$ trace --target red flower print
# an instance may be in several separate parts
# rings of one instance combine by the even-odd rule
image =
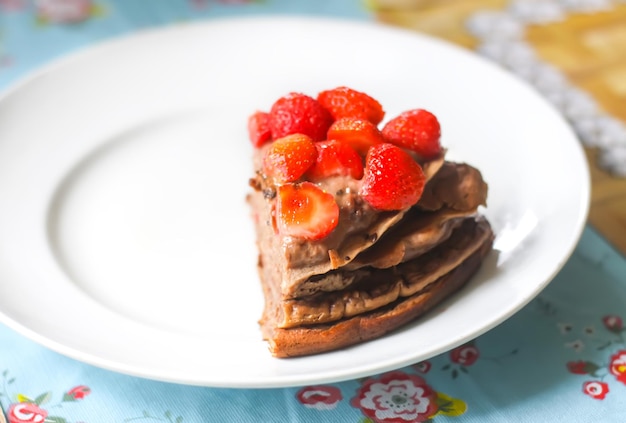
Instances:
[[[626,350],[620,350],[615,354],[611,356],[611,360],[609,366],[610,373],[616,376],[616,379],[626,385]]]
[[[423,374],[425,374],[429,372],[432,366],[430,362],[428,361],[424,361],[417,363],[412,366],[414,369]]]
[[[7,67],[12,65],[13,61],[12,57],[8,56],[0,56],[0,68]]]
[[[383,375],[379,379],[375,378],[368,379],[359,389],[356,396],[351,400],[351,405],[361,410],[365,416],[379,423],[395,423],[424,422],[433,416],[438,410],[435,391],[419,376],[397,371]]]
[[[7,11],[18,11],[24,9],[27,5],[26,1],[24,0],[0,0],[0,10]]]
[[[91,389],[88,387],[83,385],[79,385],[69,390],[65,395],[65,399],[68,399],[79,400],[84,398],[91,393]]]
[[[602,318],[603,323],[605,327],[609,330],[613,332],[620,332],[623,327],[623,322],[621,317],[616,315],[607,315]]]
[[[84,21],[90,17],[92,9],[92,4],[91,0],[36,0],[35,4],[36,6],[38,16],[44,20],[56,23],[74,23]]]
[[[199,9],[203,9],[207,7],[208,5],[208,0],[191,0],[191,3],[193,7]]]
[[[48,415],[47,411],[40,408],[36,404],[28,402],[20,403],[11,404],[7,412],[8,423],[43,423]]]
[[[327,410],[334,409],[343,398],[341,392],[338,388],[331,386],[309,386],[303,388],[297,392],[296,397],[305,407],[321,410]]]
[[[567,363],[567,367],[568,371],[574,374],[578,374],[581,375],[586,374],[588,373],[587,368],[587,363],[584,361],[577,361],[575,362],[569,362]]]
[[[479,356],[479,350],[472,344],[466,344],[456,348],[450,352],[450,358],[452,362],[459,364],[463,366],[470,366],[475,363]]]
[[[591,397],[595,399],[602,400],[604,399],[609,390],[608,384],[598,381],[588,381],[583,384],[583,392]]]

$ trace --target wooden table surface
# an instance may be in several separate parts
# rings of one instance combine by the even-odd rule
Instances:
[[[532,46],[539,57],[560,69],[571,83],[593,96],[603,110],[612,116],[626,123],[626,4],[615,4],[611,9],[602,12],[569,14],[562,21],[526,27],[525,40]],[[501,11],[510,6],[510,0],[368,0],[368,6],[374,10],[377,20],[386,23],[411,29],[439,37],[471,49],[475,48],[479,42],[466,30],[466,20],[479,10]],[[589,223],[622,253],[626,256],[626,179],[610,175],[597,165],[597,150],[586,148],[592,182],[592,195],[589,218]]]

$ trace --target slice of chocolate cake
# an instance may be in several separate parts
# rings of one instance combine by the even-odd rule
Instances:
[[[265,309],[260,321],[263,337],[268,341],[271,353],[278,357],[291,357],[330,351],[378,337],[413,320],[459,289],[470,279],[492,247],[493,234],[487,221],[478,215],[478,207],[486,204],[487,186],[478,170],[466,164],[446,162],[439,140],[439,123],[433,115],[420,109],[407,112],[390,121],[381,132],[376,125],[383,119],[381,106],[368,95],[341,87],[320,93],[317,100],[302,94],[290,94],[278,100],[269,113],[257,112],[249,120],[250,136],[256,148],[254,154],[255,177],[250,180],[252,190],[248,197],[255,223],[259,253],[258,268],[265,298]]]

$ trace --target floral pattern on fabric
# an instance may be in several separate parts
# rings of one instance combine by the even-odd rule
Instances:
[[[626,385],[626,350],[620,350],[615,354],[611,356],[611,360],[609,365],[610,373],[616,377],[616,380]]]
[[[38,423],[46,421],[48,416],[48,412],[37,405],[33,403],[26,402],[24,403],[15,403],[10,405],[7,412],[8,422],[11,423]]]
[[[480,355],[479,351],[473,343],[469,343],[461,346],[454,349],[450,352],[450,359],[452,362],[464,367],[467,367],[472,365],[476,362]]]
[[[603,400],[608,392],[609,392],[609,388],[607,383],[602,382],[598,381],[588,381],[583,384],[583,392],[591,397],[595,399]]]
[[[12,57],[7,55],[3,55],[0,50],[0,69],[7,67],[12,65],[13,61]]]
[[[83,22],[91,18],[102,14],[102,8],[91,0],[35,0],[36,19],[41,24],[73,24]]]
[[[483,356],[476,344],[476,339],[467,343],[453,349],[448,354],[449,362],[440,368],[441,370],[450,372],[452,379],[456,379],[461,373],[469,374],[469,370],[468,368],[476,364],[480,357],[482,356],[482,360],[499,363],[505,358],[518,354],[518,348],[497,356]]]
[[[351,402],[354,407],[358,408],[368,417],[376,422],[392,423],[411,422],[423,422],[435,415],[438,409],[436,400],[437,394],[421,377],[401,372],[392,372],[377,378],[371,378],[364,382]]]
[[[91,389],[84,385],[78,385],[66,391],[59,402],[53,403],[53,393],[49,391],[40,394],[33,398],[21,393],[18,393],[13,395],[8,392],[9,387],[13,386],[17,378],[9,376],[9,371],[5,370],[2,374],[2,384],[4,391],[0,393],[0,404],[6,407],[8,423],[70,423],[65,417],[55,415],[51,415],[50,410],[60,408],[66,403],[78,401],[83,399],[91,393]]]
[[[343,398],[340,389],[333,386],[308,386],[299,390],[296,395],[298,401],[306,407],[321,410],[329,410],[334,409]]]
[[[464,414],[467,409],[465,402],[436,391],[421,377],[401,371],[395,371],[365,380],[357,391],[356,395],[351,401],[352,406],[359,409],[367,417],[363,422],[392,423],[424,422],[431,421],[436,415],[457,416]]]
[[[3,408],[6,412],[7,423],[85,423],[85,421],[72,422],[66,415],[72,410],[62,408],[68,404],[74,403],[85,399],[92,394],[91,387],[84,385],[77,385],[65,391],[58,402],[53,401],[54,393],[50,390],[33,397],[28,396],[22,393],[10,393],[8,389],[15,385],[16,378],[11,376],[6,369],[2,374],[0,380],[0,387],[4,388],[0,393],[0,422]],[[140,421],[159,421],[169,423],[183,423],[184,419],[181,415],[176,415],[171,411],[167,410],[162,415],[156,415],[145,409],[140,416],[135,416],[124,419],[123,422]]]
[[[357,380],[359,386],[349,402],[350,406],[360,411],[364,416],[358,423],[391,423],[434,422],[437,416],[457,417],[466,413],[469,407],[465,401],[437,390],[425,379],[425,375],[432,376],[436,380],[442,381],[441,376],[451,375],[449,382],[456,380],[462,373],[470,377],[468,369],[480,363],[486,367],[476,369],[477,375],[482,371],[494,372],[494,366],[508,366],[508,360],[519,353],[519,347],[495,355],[493,349],[485,353],[479,348],[477,340],[472,340],[445,353],[398,370]],[[319,411],[335,409],[343,400],[342,390],[345,386],[320,385],[305,387],[297,391],[295,398],[305,407]],[[605,394],[602,385],[590,385],[586,388],[589,395],[601,396]]]
[[[420,376],[402,371],[395,371],[361,380],[355,395],[350,401],[351,406],[360,410],[365,417],[359,423],[416,423],[430,421],[437,415],[454,416],[460,416],[466,412],[467,408],[466,402],[436,391]],[[343,396],[340,388],[329,385],[306,386],[297,391],[295,397],[304,407],[321,411],[326,411],[335,409],[339,403],[343,401]],[[416,365],[418,370],[430,369],[430,363],[426,366],[422,363]]]
[[[2,36],[3,36],[2,32],[0,32],[0,70],[7,67],[12,65],[13,63],[13,58],[8,54],[4,51],[3,42]],[[0,13],[2,13],[3,9],[2,3],[0,3]]]
[[[594,399],[603,400],[610,391],[610,387],[608,382],[603,381],[610,375],[614,376],[615,380],[620,383],[626,385],[626,349],[621,348],[614,351],[610,356],[607,363],[601,363],[591,360],[579,360],[567,361],[566,366],[569,373],[576,375],[581,375],[590,376],[596,379],[583,382],[583,393]],[[609,349],[615,345],[620,345],[624,347],[625,342],[623,334],[625,330],[621,316],[615,315],[606,315],[601,319],[605,329],[609,332],[608,337],[600,339],[602,344],[596,347],[596,351],[603,351]],[[566,343],[565,345],[573,348],[576,352],[580,352],[584,350],[585,345],[582,340],[577,340],[571,343]],[[588,336],[593,336],[595,332],[590,333],[587,329],[585,332]]]
[[[24,9],[28,5],[26,0],[0,0],[0,12],[7,12],[20,11]]]
[[[73,388],[68,391],[64,394],[64,401],[74,401],[83,399],[92,392],[89,387],[82,385]]]

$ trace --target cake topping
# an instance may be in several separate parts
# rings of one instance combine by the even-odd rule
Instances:
[[[348,144],[362,155],[365,156],[371,146],[384,142],[382,134],[376,125],[367,120],[352,118],[341,118],[333,123],[330,127],[327,135],[328,139],[334,139]]]
[[[435,158],[443,153],[440,143],[441,130],[437,117],[425,109],[414,109],[402,113],[388,122],[382,129],[383,137],[389,142],[415,152],[423,158],[427,160]]]
[[[274,192],[284,186],[282,192],[264,198],[269,202],[278,202],[273,218],[277,234],[305,240],[318,240],[328,236],[337,225],[337,219],[330,217],[338,207],[342,216],[353,216],[348,208],[357,204],[374,212],[403,211],[415,205],[422,195],[426,181],[441,165],[445,152],[440,143],[441,129],[437,117],[427,110],[415,109],[407,111],[390,120],[381,130],[378,126],[386,114],[378,101],[366,94],[347,87],[339,87],[320,92],[317,99],[305,94],[292,92],[275,101],[269,112],[257,111],[247,119],[250,141],[259,151],[258,169],[260,181]],[[326,196],[333,197],[332,206],[327,206]],[[350,190],[355,194],[348,197],[342,195]],[[353,212],[362,213],[358,206]]]
[[[317,158],[314,164],[307,172],[305,176],[309,181],[317,182],[332,176],[349,176],[357,180],[363,178],[363,165],[361,157],[349,144],[334,140],[324,141],[314,143],[317,150]]]
[[[334,89],[323,91],[318,95],[317,99],[331,114],[334,120],[337,120],[346,117],[368,120],[375,125],[379,124],[384,117],[385,113],[381,105],[378,101],[366,94],[347,87],[339,87]]]
[[[315,145],[309,136],[301,134],[292,134],[276,140],[271,144],[264,157],[263,164],[263,170],[265,174],[274,178],[275,182],[279,183],[292,182],[298,180],[315,162],[317,155],[317,150]]]
[[[315,99],[307,95],[298,93],[291,93],[278,99],[272,106],[270,112],[270,126],[273,140],[292,134],[298,133],[306,135],[315,141],[320,141],[326,139],[327,131],[331,124],[333,119],[329,111],[325,108]]]
[[[260,147],[267,142],[271,140],[270,118],[268,113],[260,111],[258,111],[251,115],[248,120],[248,129],[249,137],[254,147]]]
[[[401,210],[415,205],[421,197],[425,183],[425,176],[420,165],[404,150],[392,144],[384,143],[371,147],[367,156],[363,182],[360,194],[370,205],[379,210]]]
[[[295,184],[286,184],[278,187],[276,208],[277,226],[280,233],[284,235],[311,240],[316,240],[324,238],[336,227],[339,220],[339,208],[333,196],[311,182],[303,182]]]

